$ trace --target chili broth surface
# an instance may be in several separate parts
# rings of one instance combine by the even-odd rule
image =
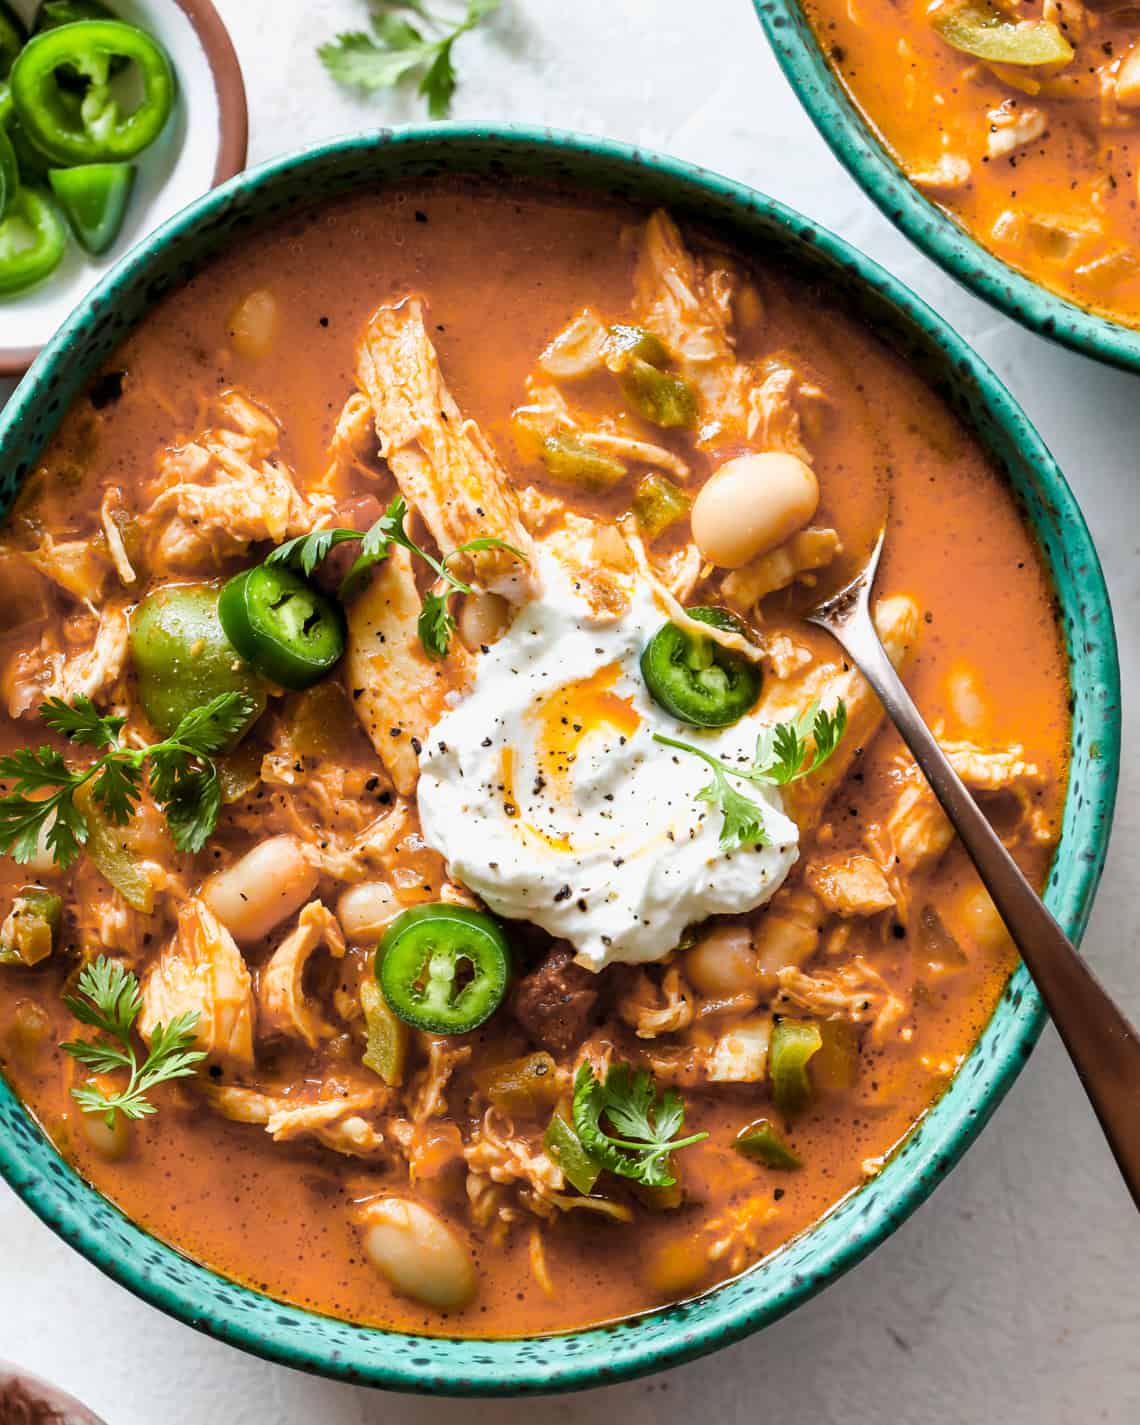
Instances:
[[[407,1086],[372,1117],[386,1144],[375,1156],[348,1156],[311,1141],[277,1142],[256,1123],[226,1121],[205,1093],[235,1083],[297,1085],[301,1100],[366,1084],[359,1020],[336,1018],[333,998],[368,977],[372,938],[308,979],[336,1030],[313,1049],[286,1036],[256,1043],[256,1069],[241,1074],[215,1055],[193,1079],[155,1089],[156,1115],[135,1124],[112,1154],[69,1094],[84,1072],[58,1045],[78,1032],[61,996],[121,905],[89,860],[41,878],[3,858],[0,909],[34,878],[60,890],[66,904],[61,950],[35,968],[0,967],[0,1057],[6,1075],[68,1161],[144,1228],[225,1275],[285,1301],[355,1321],[426,1334],[512,1337],[620,1319],[706,1288],[760,1260],[866,1181],[941,1092],[989,1017],[1016,957],[959,845],[907,879],[905,903],[873,915],[822,913],[806,972],[830,975],[862,958],[902,1006],[902,1019],[876,1040],[867,1020],[781,1003],[779,986],[764,981],[738,1011],[707,1011],[710,997],[688,986],[692,1023],[645,1039],[625,1002],[663,989],[666,966],[611,966],[585,1041],[673,1079],[686,1104],[685,1130],[710,1136],[676,1155],[681,1205],[602,1182],[597,1190],[623,1209],[624,1221],[581,1210],[531,1211],[510,1184],[497,1217],[478,1222],[465,1151],[483,1130],[486,1071],[541,1047],[509,1002],[461,1044],[471,1052],[442,1083],[442,1110],[418,1121],[410,1157],[396,1150],[390,1118],[415,1116]],[[548,193],[441,183],[341,201],[238,245],[156,308],[73,410],[9,519],[1,570],[14,620],[2,647],[8,700],[14,699],[13,662],[51,628],[73,655],[91,644],[83,605],[46,577],[28,594],[25,555],[48,531],[56,542],[98,538],[101,500],[115,486],[129,509],[145,507],[158,460],[212,424],[218,399],[240,390],[280,426],[275,456],[303,492],[322,485],[346,395],[356,388],[356,346],[377,305],[420,295],[441,369],[464,417],[479,424],[518,490],[529,488],[608,528],[629,508],[633,479],[600,496],[569,488],[517,448],[511,425],[541,351],[584,308],[627,321],[645,214]],[[992,751],[1016,747],[1036,776],[987,800],[1028,874],[1043,883],[1061,820],[1068,735],[1066,667],[1046,573],[1010,494],[972,437],[899,359],[813,287],[684,233],[705,274],[726,260],[736,283],[734,340],[740,362],[792,370],[821,503],[812,524],[837,531],[844,550],[817,577],[829,586],[861,561],[890,499],[887,549],[876,589],[913,600],[920,619],[906,683],[942,739]],[[361,1207],[387,1193],[429,1206],[470,1251],[479,1287],[470,1305],[445,1314],[396,1292],[362,1249]],[[773,1011],[832,1025],[813,1072],[814,1102],[790,1123],[774,1112],[767,1082],[711,1082],[699,1065],[726,1026]],[[785,892],[804,895],[804,871],[821,858],[867,855],[868,833],[888,823],[908,783],[899,740],[876,727],[802,845]],[[400,799],[359,722],[342,672],[309,719],[303,775],[358,773],[352,794],[384,814]],[[279,827],[264,784],[196,856],[176,863],[187,892]],[[811,658],[834,657],[829,639],[800,618],[820,589],[800,580],[762,598],[747,619],[761,641],[786,635]],[[400,907],[438,900],[448,879],[443,861],[418,835],[412,818],[383,867]],[[803,1166],[786,1172],[748,1161],[732,1148],[737,1132],[757,1118],[770,1117]],[[125,960],[144,977],[170,938],[177,896],[134,927]],[[696,445],[687,432],[652,434],[691,465],[690,494],[748,440]],[[341,502],[394,488],[373,450],[336,476]],[[259,348],[235,334],[235,315],[256,291],[273,296],[272,338]],[[519,981],[541,969],[551,940],[508,923]],[[50,741],[32,714],[2,719],[3,751]],[[601,373],[572,388],[573,401],[592,411],[615,399]],[[297,917],[241,950],[256,976]],[[550,1106],[502,1134],[538,1153]],[[711,571],[683,602],[721,604],[720,571]],[[685,544],[687,519],[649,547],[658,561]],[[739,919],[757,945],[779,901]],[[408,1078],[428,1072],[428,1044],[413,1039]],[[300,695],[271,698],[270,718],[295,718]],[[256,552],[200,573],[221,578],[254,561]],[[333,908],[342,887],[323,874],[316,896]],[[191,572],[153,569],[151,584],[190,582]],[[568,1072],[582,1045],[551,1053]]]

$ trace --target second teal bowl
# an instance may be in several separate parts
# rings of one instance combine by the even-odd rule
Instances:
[[[834,153],[881,211],[930,258],[971,291],[1028,328],[1081,353],[1128,370],[1140,371],[1140,331],[1093,313],[1039,285],[986,250],[952,218],[915,188],[855,105],[820,48],[798,0],[752,0],[778,62],[805,109]]]
[[[998,379],[946,324],[897,281],[835,236],[760,194],[700,169],[600,140],[548,131],[441,124],[336,141],[274,161],[205,196],[142,243],[87,297],[40,357],[0,417],[0,514],[10,503],[72,400],[155,302],[248,232],[336,195],[446,174],[567,187],[669,208],[681,219],[715,229],[741,250],[800,273],[869,324],[960,413],[1009,480],[1051,572],[1070,663],[1073,713],[1070,784],[1046,901],[1072,938],[1084,929],[1105,856],[1116,788],[1120,734],[1118,669],[1111,611],[1096,554],[1074,497],[1039,437]],[[1016,971],[990,1022],[949,1088],[879,1175],[780,1251],[740,1277],[696,1299],[616,1325],[551,1336],[492,1341],[427,1338],[357,1326],[288,1306],[225,1279],[144,1233],[65,1164],[4,1081],[0,1078],[0,1172],[42,1219],[104,1271],[155,1306],[212,1335],[284,1364],[349,1381],[425,1393],[509,1395],[587,1388],[674,1365],[738,1340],[805,1301],[876,1247],[926,1198],[972,1142],[1025,1062],[1043,1024],[1042,1006],[1025,970]],[[283,1241],[297,1225],[281,1223]]]

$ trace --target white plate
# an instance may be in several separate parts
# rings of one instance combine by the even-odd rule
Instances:
[[[62,263],[48,279],[22,295],[0,300],[0,375],[20,375],[84,294],[137,241],[204,192],[240,171],[246,162],[248,123],[245,91],[237,58],[225,27],[209,0],[108,0],[117,17],[146,29],[167,49],[177,75],[176,108],[161,137],[138,157],[138,176],[123,229],[111,251],[97,258],[89,256],[72,239]],[[14,8],[27,20],[35,11],[39,0],[14,0]]]

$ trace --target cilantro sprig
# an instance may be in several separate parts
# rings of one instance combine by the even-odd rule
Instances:
[[[764,729],[758,736],[754,758],[750,764],[728,762],[691,743],[654,733],[654,741],[698,757],[712,769],[712,780],[697,793],[699,799],[723,811],[720,845],[722,851],[769,845],[764,825],[764,808],[736,788],[729,778],[738,778],[756,784],[782,786],[803,778],[816,770],[834,753],[846,730],[847,716],[844,700],[839,699],[833,714],[814,703],[799,718]]]
[[[90,783],[90,796],[100,812],[114,825],[126,825],[143,794],[144,781],[163,811],[177,849],[193,853],[201,850],[217,823],[222,795],[214,758],[245,725],[256,709],[252,700],[241,692],[222,693],[184,717],[167,740],[137,748],[124,746],[119,738],[125,718],[100,714],[86,695],[69,703],[55,697],[41,704],[40,715],[47,726],[74,744],[99,749],[102,754],[87,768],[71,769],[59,750],[47,745],[0,756],[0,781],[12,784],[0,801],[0,851],[25,864],[37,855],[41,834],[56,864],[65,869],[73,863],[88,840],[88,825],[75,794]]]
[[[143,1006],[138,977],[118,962],[102,955],[84,968],[77,982],[78,995],[65,996],[65,1003],[80,1022],[94,1028],[106,1037],[100,1040],[68,1040],[59,1046],[95,1075],[127,1071],[127,1083],[123,1089],[105,1092],[91,1083],[71,1088],[71,1093],[84,1112],[102,1114],[108,1127],[113,1127],[118,1112],[130,1119],[140,1119],[157,1112],[147,1095],[159,1083],[191,1075],[207,1054],[193,1048],[199,1015],[189,1011],[153,1028],[147,1056],[140,1063],[132,1032]]]
[[[468,0],[462,19],[454,20],[434,16],[420,0],[375,0],[370,33],[363,31],[344,32],[318,48],[318,56],[332,78],[342,85],[358,88],[367,93],[393,88],[410,77],[419,76],[418,93],[426,99],[431,118],[446,117],[457,83],[452,51],[457,41],[499,8],[500,0]],[[407,18],[410,12],[427,24],[427,31]]]
[[[266,564],[288,564],[308,577],[338,544],[360,540],[361,550],[341,584],[339,592],[343,599],[355,589],[366,572],[387,558],[392,545],[400,545],[430,566],[443,586],[439,591],[431,590],[424,597],[417,625],[421,644],[429,657],[439,660],[447,656],[456,625],[450,610],[451,601],[456,593],[471,594],[475,590],[452,572],[448,563],[458,555],[500,548],[525,563],[526,556],[512,545],[496,537],[483,537],[464,543],[438,559],[411,539],[405,528],[408,504],[398,494],[390,503],[382,516],[366,531],[337,527],[320,529],[283,543],[266,558]]]
[[[671,1154],[708,1138],[706,1131],[677,1138],[684,1122],[685,1107],[678,1093],[668,1088],[659,1099],[652,1075],[645,1069],[634,1072],[628,1064],[610,1066],[603,1082],[597,1078],[589,1064],[581,1064],[574,1080],[572,1113],[575,1131],[585,1151],[610,1172],[650,1187],[670,1187],[677,1181],[672,1173]],[[616,1136],[601,1125],[604,1118],[616,1132]]]

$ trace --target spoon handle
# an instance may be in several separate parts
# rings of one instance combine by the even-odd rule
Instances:
[[[1135,1203],[1140,1209],[1140,1037],[1088,968],[1021,871],[947,759],[893,667],[867,613],[840,626],[827,625],[854,660],[882,702],[966,848],[1036,984],[1076,1068]]]

